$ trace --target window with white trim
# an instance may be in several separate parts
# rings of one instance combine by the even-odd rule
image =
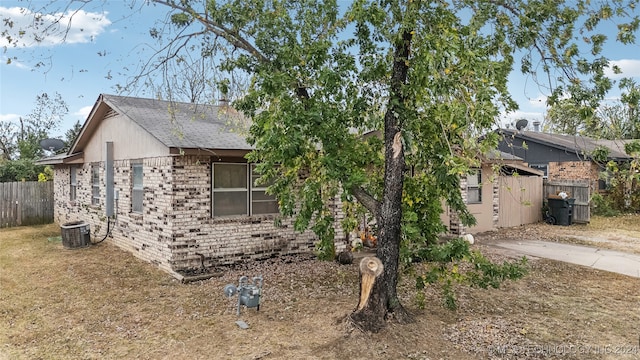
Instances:
[[[482,203],[482,190],[481,186],[482,182],[482,174],[481,169],[474,169],[471,173],[467,175],[467,204],[477,204]]]
[[[133,163],[131,167],[132,177],[132,186],[131,207],[131,211],[135,213],[142,213],[143,209],[143,199],[144,195],[143,180],[143,163]]]
[[[77,196],[77,167],[73,166],[71,167],[70,168],[70,185],[69,200],[71,201],[75,201]]]
[[[269,185],[257,185],[256,180],[261,176],[255,170],[255,164],[239,163],[213,163],[212,168],[212,213],[214,217],[219,217],[241,215],[251,215],[270,214],[279,212],[275,196],[266,194],[266,187]]]
[[[97,206],[100,204],[100,174],[99,176],[100,166],[97,164],[91,166],[91,175],[92,191],[91,204]]]

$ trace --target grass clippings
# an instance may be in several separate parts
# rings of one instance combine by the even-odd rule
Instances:
[[[357,306],[359,282],[357,264],[341,265],[305,257],[278,259],[236,267],[208,280],[184,284],[165,273],[106,242],[83,249],[65,250],[60,242],[47,240],[60,234],[56,225],[0,229],[0,359],[373,359],[636,359],[640,357],[640,290],[640,280],[584,267],[545,260],[530,261],[530,274],[518,282],[509,282],[499,289],[458,288],[458,311],[445,310],[437,288],[425,289],[426,308],[419,308],[412,278],[402,275],[399,290],[403,303],[415,316],[415,322],[408,325],[391,324],[378,334],[366,334],[352,328],[344,319]],[[253,277],[259,275],[265,278],[260,310],[242,308],[240,318],[236,314],[237,296],[228,298],[223,294],[224,285],[231,283],[238,285],[239,276]],[[496,261],[507,257],[494,248],[483,246],[481,236],[478,247]],[[236,321],[243,321],[249,327],[243,330]]]

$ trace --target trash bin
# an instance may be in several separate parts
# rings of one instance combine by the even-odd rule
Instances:
[[[556,220],[555,225],[560,225],[567,226],[572,224],[572,212],[575,199],[571,198],[564,199],[560,198],[548,198],[548,204],[551,214]]]
[[[66,249],[74,249],[87,247],[91,244],[90,233],[90,225],[82,221],[74,221],[61,225],[61,234],[63,247]]]

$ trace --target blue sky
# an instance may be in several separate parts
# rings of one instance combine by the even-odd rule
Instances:
[[[41,93],[60,93],[69,106],[69,113],[56,135],[60,136],[78,120],[84,122],[99,93],[117,94],[116,84],[124,84],[130,76],[135,75],[141,61],[152,54],[149,30],[156,22],[165,19],[167,8],[157,6],[146,6],[142,0],[92,1],[74,14],[66,40],[56,37],[45,38],[39,45],[34,42],[21,42],[17,48],[9,46],[5,52],[0,53],[0,121],[16,122],[20,116],[25,116],[34,108],[36,96]],[[504,115],[503,123],[524,117],[530,120],[542,120],[546,109],[544,91],[538,87],[533,79],[514,73],[510,80],[511,92],[521,108],[517,113]],[[615,46],[607,48],[606,55],[623,69],[625,75],[635,77],[640,83],[640,44],[628,47]],[[16,10],[25,2],[9,0],[1,0],[0,5],[0,19],[11,18],[18,28],[33,16]],[[68,1],[57,1],[56,5],[62,13]],[[33,0],[32,4],[44,6],[51,1]],[[73,2],[69,10],[78,10],[79,4]],[[0,41],[0,48],[8,45],[3,37]],[[6,29],[3,21],[0,25],[0,32]],[[616,28],[612,27],[610,37],[614,37]],[[6,61],[15,57],[10,64]],[[45,65],[35,67],[40,62]]]

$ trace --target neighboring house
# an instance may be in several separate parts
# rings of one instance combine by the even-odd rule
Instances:
[[[460,235],[468,233],[475,233],[539,222],[542,220],[543,184],[543,172],[528,167],[521,158],[503,152],[495,151],[483,157],[481,167],[463,178],[460,183],[462,195],[469,211],[476,219],[477,224],[472,227],[464,227],[455,212],[446,206],[441,219],[452,235]]]
[[[618,162],[631,160],[630,156],[625,153],[624,148],[625,144],[634,140],[610,140],[596,139],[587,137],[544,133],[535,131],[521,131],[513,129],[500,129],[499,132],[502,136],[499,145],[499,150],[522,158],[530,167],[541,170],[549,181],[578,180],[589,181],[592,192],[604,189],[604,184],[600,179],[600,173],[604,168],[592,159],[593,151],[600,147],[608,149],[609,159]]]
[[[211,106],[107,95],[100,95],[74,144],[67,154],[44,159],[39,163],[54,165],[55,221],[60,224],[81,220],[90,224],[94,239],[101,239],[109,230],[109,241],[143,259],[169,272],[178,272],[206,267],[289,254],[314,252],[316,237],[312,232],[297,233],[289,220],[285,219],[276,226],[274,220],[278,215],[278,204],[274,197],[265,193],[265,187],[254,184],[258,176],[254,171],[254,164],[248,164],[244,156],[253,149],[242,135],[247,126],[244,118],[227,105]],[[336,241],[343,245],[346,241],[339,226],[336,230]],[[337,200],[333,205],[339,225],[341,203]]]

